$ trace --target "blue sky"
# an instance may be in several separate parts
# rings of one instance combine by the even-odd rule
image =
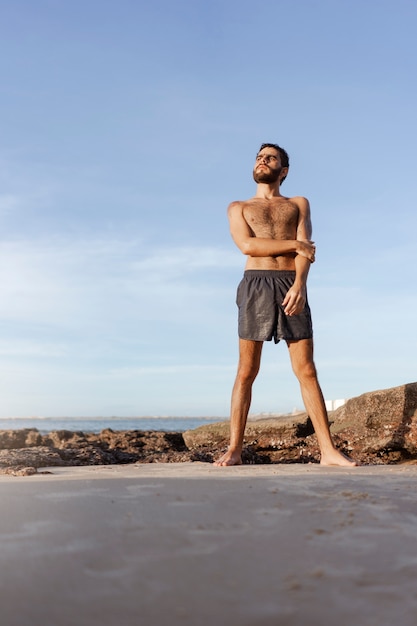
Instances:
[[[231,240],[225,213],[230,201],[251,197],[255,190],[251,174],[255,154],[262,141],[280,142],[290,154],[291,170],[281,192],[310,198],[317,258],[309,274],[309,296],[315,331],[315,359],[326,399],[344,398],[417,380],[416,195],[416,38],[417,6],[413,0],[309,0],[250,2],[243,0],[155,0],[149,3],[131,0],[1,0],[0,7],[0,361],[1,417],[34,416],[132,416],[139,415],[227,416],[237,360],[235,291],[246,261]],[[298,385],[290,369],[286,345],[265,345],[261,372],[255,384],[252,412],[286,412],[302,406]]]

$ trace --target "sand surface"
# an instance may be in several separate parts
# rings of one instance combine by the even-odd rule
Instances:
[[[22,477],[0,476],[1,517],[0,626],[207,626],[351,626],[417,625],[417,469],[416,465],[360,467],[351,470],[310,465],[245,466],[233,468],[219,468],[200,463],[65,468],[50,468],[51,474]]]

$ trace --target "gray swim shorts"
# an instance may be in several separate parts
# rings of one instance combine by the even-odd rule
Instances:
[[[238,326],[239,338],[257,341],[269,341],[273,338],[276,344],[281,340],[298,340],[312,338],[313,334],[311,314],[307,300],[303,310],[299,315],[287,316],[284,312],[282,305],[285,296],[295,279],[295,271],[277,270],[246,270],[243,278],[238,287],[236,301],[239,309]]]

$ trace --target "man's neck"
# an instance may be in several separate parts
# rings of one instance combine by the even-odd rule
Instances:
[[[258,183],[256,192],[255,197],[265,199],[271,199],[275,197],[282,197],[280,190],[279,183],[274,183],[270,184],[266,183]]]

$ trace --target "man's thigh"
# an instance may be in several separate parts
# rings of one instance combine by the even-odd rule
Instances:
[[[311,337],[310,339],[306,339],[287,341],[287,345],[289,350],[290,357],[293,368],[295,371],[301,368],[305,367],[314,366],[313,353],[313,340]]]
[[[239,368],[251,371],[258,371],[259,369],[261,358],[263,343],[262,341],[256,341],[243,339],[239,339]]]

